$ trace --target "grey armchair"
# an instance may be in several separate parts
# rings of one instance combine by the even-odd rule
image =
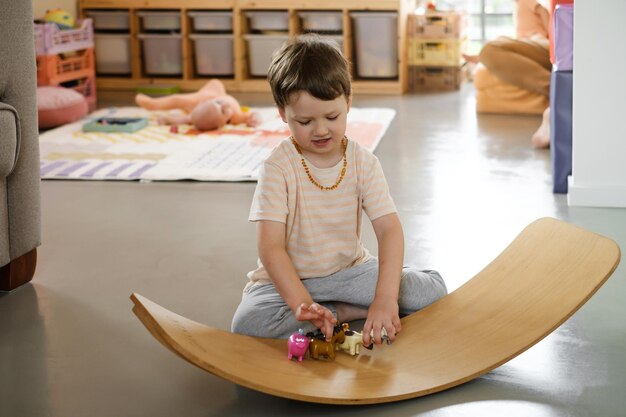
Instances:
[[[32,2],[28,0],[0,0],[0,217],[0,290],[9,291],[31,280],[34,273],[36,262],[36,250],[41,241],[39,157],[36,93],[36,68],[32,8]]]

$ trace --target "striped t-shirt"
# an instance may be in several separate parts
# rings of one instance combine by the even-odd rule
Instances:
[[[321,190],[310,181],[301,163],[301,156],[288,138],[279,144],[265,161],[260,173],[249,216],[250,221],[270,220],[286,224],[286,250],[301,279],[327,276],[345,268],[360,264],[372,258],[360,240],[362,211],[372,220],[397,211],[390,196],[387,183],[377,157],[357,143],[349,140],[346,151],[347,165],[344,179],[335,190]],[[329,168],[317,168],[307,160],[307,164],[314,179],[323,186],[333,186],[339,177],[343,164],[342,158],[336,166]],[[248,273],[249,283],[246,288],[256,284],[271,283],[270,277],[259,259],[258,268]]]

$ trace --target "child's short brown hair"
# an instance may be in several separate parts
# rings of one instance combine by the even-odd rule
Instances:
[[[288,103],[291,94],[298,91],[306,91],[314,97],[321,100],[333,100],[342,95],[348,98],[351,93],[351,80],[348,62],[343,55],[335,41],[313,34],[307,34],[298,36],[285,43],[280,49],[275,52],[268,73],[268,78],[274,99],[278,107],[284,108]]]

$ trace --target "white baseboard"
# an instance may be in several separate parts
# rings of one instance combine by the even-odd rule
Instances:
[[[568,176],[568,206],[598,207],[609,207],[626,208],[626,187],[612,186],[584,185],[576,184],[572,176]]]

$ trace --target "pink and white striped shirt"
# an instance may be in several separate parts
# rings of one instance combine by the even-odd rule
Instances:
[[[362,212],[364,211],[371,221],[384,215],[396,212],[382,168],[376,156],[355,142],[348,140],[346,152],[347,161],[346,174],[336,190],[321,190],[310,181],[301,164],[301,156],[288,138],[279,144],[265,161],[260,173],[249,216],[250,221],[270,220],[286,224],[286,249],[300,278],[325,277],[345,268],[360,264],[373,257],[361,242],[361,230]],[[322,186],[330,186],[338,180],[343,164],[343,159],[336,166],[328,168],[317,168],[310,161],[306,161],[312,175]],[[246,289],[253,285],[271,283],[270,277],[259,259],[258,268],[248,273],[249,282]]]

